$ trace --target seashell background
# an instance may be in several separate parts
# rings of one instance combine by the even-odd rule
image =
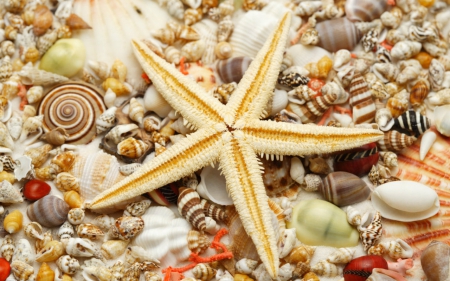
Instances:
[[[38,161],[47,174],[55,176],[64,172],[72,173],[79,182],[79,187],[56,188],[55,181],[45,181],[52,187],[50,195],[64,199],[64,192],[71,190],[79,194],[84,205],[100,192],[124,177],[118,170],[128,162],[98,149],[102,138],[112,126],[143,122],[152,110],[159,125],[151,130],[152,142],[164,146],[175,142],[179,135],[168,129],[177,116],[157,92],[141,78],[142,70],[132,53],[130,41],[137,38],[144,39],[168,59],[167,46],[152,37],[151,32],[166,27],[166,23],[178,16],[182,19],[190,3],[202,1],[127,0],[87,0],[59,1],[53,6],[47,1],[46,17],[52,14],[52,24],[35,22],[31,18],[39,16],[34,6],[38,1],[6,0],[0,4],[0,94],[1,134],[0,153],[16,160],[27,151],[33,150],[31,159]],[[336,23],[337,33],[349,36],[350,42],[329,42],[319,39],[318,45],[288,44],[283,62],[284,74],[295,73],[313,79],[313,68],[305,68],[308,63],[317,64],[325,55],[334,62],[333,68],[318,78],[325,84],[335,83],[347,91],[355,73],[359,71],[374,93],[375,85],[385,87],[385,99],[374,101],[377,111],[391,113],[383,116],[401,116],[410,110],[419,111],[430,119],[431,129],[422,137],[409,135],[410,146],[395,152],[398,164],[378,163],[373,174],[378,184],[395,178],[420,182],[434,189],[441,200],[441,210],[433,217],[422,221],[400,222],[382,219],[383,233],[380,245],[400,238],[413,247],[414,266],[408,273],[407,280],[423,280],[425,276],[420,265],[420,254],[432,239],[448,242],[450,233],[448,229],[449,183],[449,139],[443,135],[450,135],[449,122],[444,112],[450,102],[450,59],[447,48],[450,26],[448,19],[450,8],[448,1],[397,0],[397,7],[391,9],[386,1],[331,1],[323,0],[307,15],[293,17],[290,40],[294,38],[301,25],[310,22],[307,17],[316,19],[319,35]],[[216,81],[209,81],[212,87],[239,80],[284,11],[296,11],[300,3],[315,1],[276,0],[267,2],[259,0],[225,1],[215,8],[199,7],[203,16],[193,26],[205,45],[202,62],[214,71]],[[38,132],[30,132],[24,144],[18,140],[27,118],[44,114],[44,125],[36,130],[47,131],[49,113],[39,111],[50,89],[70,79],[93,83],[100,88],[105,84],[109,87],[96,96],[101,111],[93,115],[92,102],[75,108],[83,113],[88,125],[74,133],[88,135],[79,145],[69,138],[62,146],[43,146],[45,141],[29,144]],[[168,236],[151,241],[140,233],[127,247],[139,246],[153,254],[145,257],[138,247],[126,252],[117,258],[94,266],[96,274],[111,274],[115,260],[127,260],[127,254],[134,259],[160,259],[160,268],[153,271],[161,275],[162,268],[184,266],[190,253],[185,237],[192,227],[179,213],[175,204],[171,203],[164,211],[153,201],[142,217],[148,232]],[[78,61],[85,66],[73,77],[65,77],[38,70],[36,51],[40,59],[57,40],[68,37],[81,39],[85,47],[85,61]],[[309,179],[313,176],[318,182],[326,176],[313,174],[310,158],[300,160],[302,164],[294,186],[272,197],[284,215],[276,214],[280,230],[280,244],[285,226],[281,227],[289,217],[289,211],[298,201],[325,198],[318,192],[305,191],[312,189]],[[0,199],[0,254],[6,255],[12,246],[4,236],[3,221],[7,213],[19,210],[23,215],[23,227],[31,222],[25,211],[31,202],[16,197],[26,180],[15,181],[14,171],[2,163],[1,180],[13,180],[15,203],[9,204],[8,199]],[[42,248],[51,238],[57,240],[59,227],[43,226],[42,238],[26,237],[24,228],[13,235],[18,259],[28,255],[28,246],[24,248],[22,239],[27,239],[31,247]],[[107,211],[102,220],[83,206],[75,210],[82,215],[77,223],[104,225],[122,216],[128,202]],[[318,245],[306,268],[317,271],[337,249]],[[366,53],[358,42],[365,32],[362,27],[376,30],[372,43],[385,46],[387,55],[370,50]],[[232,49],[230,61],[238,57],[246,57],[234,66],[219,61],[214,49],[219,40],[229,44]],[[66,169],[50,161],[57,153],[69,150],[77,154],[73,167]],[[100,113],[114,106],[113,120],[103,132],[96,132],[95,122]],[[175,65],[179,65],[180,51],[185,43],[182,34],[173,34],[171,49]],[[426,93],[413,103],[409,95],[418,78],[425,79]],[[102,239],[82,242],[94,257],[101,259]],[[350,206],[362,215],[375,212],[369,199]],[[232,248],[246,240],[235,233],[222,238]],[[235,25],[226,41],[216,39],[217,27],[230,28]],[[336,112],[328,119],[343,127],[354,125]],[[134,116],[136,102],[144,106],[144,115],[131,122],[127,116]],[[361,243],[350,249],[355,259],[366,254]],[[85,23],[76,27],[67,19],[70,14],[79,16]],[[340,58],[335,52],[335,46],[350,48],[348,56]],[[239,75],[228,81],[223,74],[230,69],[239,69]],[[399,136],[385,139],[391,147],[398,147]],[[43,263],[27,260],[37,274]],[[133,97],[133,106],[120,107],[121,101]],[[324,273],[320,280],[339,280],[343,274],[333,277]],[[125,132],[125,137],[132,133],[144,142],[143,131]],[[82,266],[94,261],[85,257],[76,257]],[[264,275],[264,269],[247,272],[252,277]],[[186,133],[190,128],[180,118],[177,124]],[[376,186],[363,175],[362,180],[373,190]],[[83,280],[80,268],[73,276],[73,280]],[[215,222],[222,227],[233,224],[226,220]],[[404,65],[415,65],[416,71],[408,72]],[[215,250],[207,249],[202,256],[215,255]],[[243,12],[242,2],[255,9]],[[346,12],[333,17],[332,8]],[[52,270],[58,270],[56,262],[47,262]],[[234,266],[219,265],[234,274]],[[110,234],[105,228],[105,240],[114,241]],[[158,216],[165,216],[165,221],[158,225]],[[283,95],[290,90],[277,86]],[[386,23],[390,16],[395,22],[391,26]],[[379,5],[373,11],[369,8],[374,2]],[[31,85],[43,87],[42,94]],[[258,259],[253,251],[247,258]],[[411,60],[420,62],[421,69],[418,64],[407,64]],[[154,155],[153,151],[144,161],[150,161]],[[40,31],[33,31],[30,24],[36,25]],[[338,273],[344,268],[342,264],[336,266]],[[346,100],[338,105],[349,108]],[[377,26],[380,17],[385,27]],[[215,1],[203,1],[206,7]],[[368,74],[378,75],[370,81]],[[78,239],[75,231],[67,232]],[[190,277],[194,274],[189,270],[185,275]],[[398,95],[404,88],[406,96]],[[167,239],[171,239],[172,245],[167,246]],[[298,264],[293,273],[300,272]],[[236,252],[240,260],[244,254]],[[207,228],[207,237],[213,238]],[[176,183],[168,189],[179,187]],[[370,14],[361,14],[362,9]]]

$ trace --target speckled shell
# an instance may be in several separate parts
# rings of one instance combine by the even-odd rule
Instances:
[[[67,221],[66,221],[59,229],[57,234],[61,241],[65,240],[66,239],[70,239],[75,233],[73,226]]]
[[[345,12],[348,19],[352,21],[370,22],[371,21],[377,19],[387,10],[389,6],[388,7],[387,1],[355,0],[347,0],[345,4]]]
[[[125,240],[130,239],[134,237],[142,231],[144,227],[144,221],[142,218],[138,217],[133,217],[126,216],[118,218],[115,222],[114,225],[111,229],[113,234],[118,236],[120,239]]]
[[[180,194],[178,198],[178,204],[177,202],[179,213],[184,217],[196,228],[202,231],[204,231],[206,227],[205,217],[202,206],[200,202],[200,197],[196,191],[191,188],[182,187],[180,190]]]
[[[149,200],[141,200],[143,201],[135,202],[131,203],[127,205],[126,209],[124,212],[124,216],[130,216],[139,217],[143,215],[150,206],[151,205],[151,201]]]
[[[48,153],[52,148],[51,144],[46,144],[40,147],[31,149],[24,152],[24,155],[30,157],[32,160],[31,164],[32,163],[35,168],[39,168],[44,164],[47,159],[49,155],[49,153]]]
[[[64,128],[69,136],[65,142],[75,144],[85,144],[91,141],[96,135],[96,120],[106,109],[101,91],[89,84],[80,82],[72,82],[61,84],[49,90],[41,101],[37,110],[39,115],[44,115],[43,126],[46,133],[58,127]]]
[[[437,213],[440,205],[438,197],[435,191],[427,186],[417,182],[409,181],[396,181],[380,185],[372,194],[372,203],[375,209],[379,211],[384,218],[388,218],[393,220],[406,221],[412,221],[425,219]],[[404,200],[398,200],[398,198],[402,198]]]
[[[33,266],[30,265],[22,261],[18,260],[17,260],[11,263],[11,271],[15,278],[19,281],[31,281],[35,279]]]
[[[69,211],[67,219],[70,223],[74,225],[78,225],[79,224],[83,221],[85,216],[85,212],[84,209],[80,208],[73,208]]]
[[[335,52],[341,49],[353,50],[356,45],[362,37],[362,35],[358,28],[350,21],[346,18],[339,18],[321,22],[316,25],[316,29],[319,33],[319,41],[318,46],[321,47],[330,52]]]
[[[295,182],[290,176],[290,168],[291,164],[290,157],[283,157],[283,160],[279,161],[280,160],[270,161],[263,158],[262,157],[261,161],[264,168],[263,177],[263,181],[268,195],[272,196],[285,190],[291,187]]]
[[[31,246],[29,241],[26,239],[19,239],[19,240],[15,242],[15,247],[13,256],[12,261],[19,260],[29,264],[32,264],[34,260],[35,256],[34,251]]]
[[[95,244],[88,239],[82,238],[70,238],[64,240],[65,249],[67,253],[68,254],[72,256],[79,257],[90,257],[94,256],[98,257],[100,256],[100,252],[95,245]]]
[[[30,219],[39,223],[43,226],[47,227],[51,227],[60,226],[66,220],[69,209],[69,206],[61,199],[52,195],[48,195],[28,206],[27,210],[27,214]]]
[[[1,256],[7,260],[8,262],[12,259],[15,247],[13,238],[8,234],[6,235],[5,235],[1,245],[0,248],[0,252]]]
[[[357,227],[359,232],[360,232],[360,237],[363,244],[365,252],[369,250],[368,249],[379,242],[381,238],[382,232],[381,216],[379,212],[376,212],[372,220],[368,226],[366,227],[361,225]]]
[[[104,233],[100,228],[93,224],[87,223],[83,224],[79,224],[76,229],[77,235],[82,238],[87,238],[93,240],[99,239],[103,237],[104,235]]]
[[[59,257],[56,263],[58,267],[63,273],[70,274],[74,274],[80,269],[80,265],[77,259],[70,257],[70,255],[64,255],[60,257]]]
[[[364,181],[357,176],[347,172],[333,172],[328,175],[324,180],[323,185],[319,190],[325,198],[328,201],[340,207],[354,204],[365,200],[370,196],[371,190]]]

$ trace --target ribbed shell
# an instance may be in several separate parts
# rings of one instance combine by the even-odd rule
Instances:
[[[350,101],[349,99],[350,104],[353,108],[353,120],[355,124],[368,123],[372,122],[375,117],[376,111],[376,107],[374,101],[373,101],[371,92],[366,82],[360,73],[356,73],[353,78],[350,85]]]
[[[80,144],[85,144],[91,141],[96,135],[96,126],[95,121],[106,109],[103,98],[98,89],[86,83],[76,82],[69,82],[71,83],[60,84],[49,91],[42,100],[38,108],[38,115],[44,115],[43,126],[46,133],[58,127],[64,128],[67,132],[69,136],[65,143]]]
[[[205,217],[202,206],[200,202],[200,198],[197,192],[191,188],[180,188],[180,194],[178,198],[178,209],[180,214],[184,217],[196,228],[202,231],[206,230],[206,224]]]
[[[345,4],[345,12],[348,19],[352,21],[356,21],[369,22],[373,20],[378,19],[389,7],[387,3],[389,1],[381,0],[347,0]]]
[[[211,217],[212,218],[217,221],[224,221],[224,220],[226,217],[227,216],[225,210],[219,206],[206,200],[207,199],[201,199],[201,205],[202,205],[205,216]]]
[[[340,18],[321,22],[316,25],[316,29],[319,33],[319,41],[318,46],[323,48],[331,52],[335,52],[341,49],[353,50],[358,43],[362,37],[362,35],[358,28],[350,21],[346,18]]]
[[[413,144],[417,139],[417,138],[413,136],[409,136],[405,134],[400,133],[394,130],[393,130],[386,133],[385,132],[384,138],[378,141],[378,145],[381,150],[386,151],[397,151],[407,147]]]
[[[61,199],[52,195],[48,195],[28,206],[27,210],[27,214],[31,221],[36,221],[46,227],[53,227],[62,225],[66,221],[69,210],[69,206]]]

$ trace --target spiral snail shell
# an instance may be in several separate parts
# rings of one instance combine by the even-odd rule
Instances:
[[[80,82],[69,82],[67,83],[58,85],[49,91],[42,100],[38,108],[38,113],[44,115],[43,128],[47,133],[58,127],[64,128],[69,136],[68,136],[65,143],[80,144],[85,144],[91,141],[96,135],[96,126],[95,121],[106,109],[103,98],[98,89],[88,84]]]

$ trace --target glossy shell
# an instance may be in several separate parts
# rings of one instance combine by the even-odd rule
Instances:
[[[365,200],[370,196],[371,190],[364,181],[357,176],[350,173],[344,172],[332,172],[324,179],[323,184],[319,190],[325,198],[328,201],[340,207],[349,205],[360,202]]]
[[[91,85],[79,82],[69,82],[71,83],[60,84],[49,91],[42,100],[38,108],[38,115],[44,115],[43,126],[46,133],[58,127],[64,128],[69,136],[66,140],[66,143],[77,144],[85,144],[91,141],[96,135],[96,126],[95,121],[106,109],[103,102],[103,98],[99,91]]]
[[[425,274],[429,281],[435,281],[448,280],[449,276],[450,258],[450,246],[442,242],[436,241],[432,241],[426,248],[422,253],[420,258],[422,267]]]
[[[434,215],[439,211],[440,205],[438,196],[434,190],[420,183],[411,181],[394,181],[379,186],[372,194],[372,206],[381,213],[382,217],[394,220],[403,221],[407,222],[425,219]]]
[[[318,46],[321,47],[330,52],[335,52],[341,49],[353,50],[356,45],[362,37],[362,35],[358,28],[350,21],[346,18],[340,18],[321,22],[316,25],[316,29],[319,33],[319,41]]]
[[[61,199],[52,195],[48,195],[40,199],[31,205],[28,206],[27,210],[27,214],[31,221],[36,221],[46,227],[51,227],[60,226],[67,219],[67,215],[69,210],[69,206]]]
[[[38,179],[34,179],[29,181],[24,185],[24,188],[23,193],[25,198],[32,201],[38,200],[50,193],[51,189],[51,187],[46,183],[45,182]]]
[[[341,152],[335,157],[334,166],[334,171],[343,171],[351,173],[359,176],[368,173],[374,164],[378,163],[379,155],[377,147],[375,143],[370,143],[360,147],[345,151]]]
[[[367,279],[371,275],[374,268],[381,268],[388,269],[388,265],[386,260],[380,256],[372,255],[367,255],[369,256],[364,256],[354,259],[348,264],[344,267],[344,281],[363,281]]]
[[[303,243],[310,245],[317,245],[337,247],[351,247],[358,244],[358,232],[347,223],[345,212],[332,204],[322,200],[305,200],[296,205],[293,210],[292,219],[287,228],[296,228],[297,234],[297,238]]]

